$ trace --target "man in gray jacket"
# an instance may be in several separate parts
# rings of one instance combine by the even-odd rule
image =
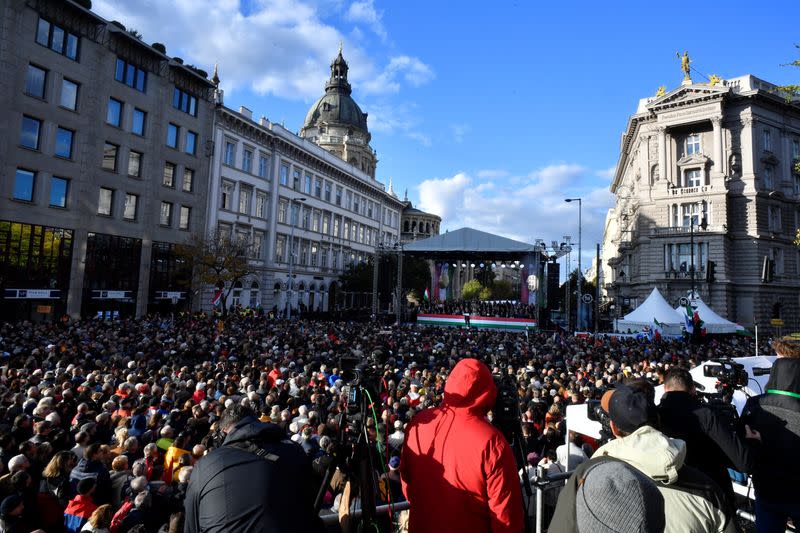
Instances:
[[[665,533],[735,533],[736,529],[731,516],[727,514],[722,491],[708,476],[684,464],[686,450],[685,441],[669,438],[655,428],[658,418],[651,387],[643,384],[621,385],[604,395],[601,403],[611,420],[611,429],[615,438],[599,448],[591,460],[584,463],[576,470],[561,493],[549,532],[578,532],[576,516],[576,493],[585,481],[586,474],[595,464],[612,459],[621,460],[652,480],[663,498]],[[614,518],[624,522],[641,511],[637,509],[619,512]],[[613,531],[619,530],[620,523],[606,524]]]

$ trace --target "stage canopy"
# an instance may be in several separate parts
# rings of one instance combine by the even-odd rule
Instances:
[[[462,228],[460,229],[410,243],[403,246],[404,254],[419,256],[435,260],[444,260],[480,258],[501,260],[510,259],[519,259],[528,255],[533,256],[538,254],[534,245],[522,242],[470,228]]]

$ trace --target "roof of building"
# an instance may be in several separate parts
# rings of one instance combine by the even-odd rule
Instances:
[[[518,241],[470,228],[462,228],[457,230],[419,240],[404,247],[404,251],[411,253],[429,254],[457,252],[463,254],[514,254],[535,253],[534,245]]]
[[[325,94],[312,105],[307,114],[303,129],[314,127],[324,124],[344,126],[348,126],[358,129],[368,136],[367,114],[363,112],[351,96],[352,89],[347,78],[348,66],[342,55],[341,47],[339,53],[331,65],[331,76],[325,86]]]

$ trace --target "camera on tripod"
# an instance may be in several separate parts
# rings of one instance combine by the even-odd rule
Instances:
[[[705,377],[712,377],[717,379],[716,388],[716,393],[702,393],[699,396],[713,399],[714,394],[727,403],[729,403],[734,391],[748,385],[749,376],[743,365],[732,360],[728,359],[712,359],[707,362],[712,364],[703,364],[703,372]]]

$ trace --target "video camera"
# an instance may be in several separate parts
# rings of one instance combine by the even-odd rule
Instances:
[[[712,377],[717,379],[716,389],[716,393],[701,393],[700,396],[712,399],[719,399],[729,403],[734,391],[747,385],[749,380],[749,376],[743,365],[728,359],[712,359],[708,361],[715,364],[707,364],[703,365],[703,372],[705,377]],[[717,398],[713,398],[716,394]]]
[[[600,431],[600,439],[603,443],[613,439],[613,434],[611,428],[611,420],[609,414],[603,409],[599,400],[590,400],[586,402],[587,404],[587,416],[589,420],[600,423],[602,427]]]

